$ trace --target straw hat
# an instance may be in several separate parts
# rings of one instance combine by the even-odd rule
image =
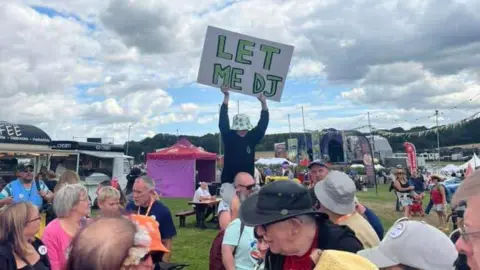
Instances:
[[[378,270],[379,268],[372,263],[366,259],[356,254],[342,251],[332,250],[325,250],[322,251],[314,269],[315,270],[349,270],[353,269],[358,270]]]

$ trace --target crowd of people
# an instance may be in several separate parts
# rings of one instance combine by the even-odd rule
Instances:
[[[422,200],[425,192],[406,180],[404,168],[397,168],[392,186],[405,215],[386,231],[378,215],[356,197],[357,187],[349,175],[332,169],[320,160],[312,161],[308,167],[308,183],[301,184],[288,178],[260,186],[255,177],[254,159],[256,146],[263,137],[268,127],[269,113],[264,95],[258,97],[262,107],[260,119],[256,127],[251,126],[248,116],[241,114],[235,115],[231,126],[228,117],[229,89],[222,86],[224,98],[220,111],[219,125],[225,145],[224,167],[221,175],[220,202],[218,208],[207,208],[208,215],[216,215],[220,230],[210,246],[210,269],[242,270],[261,269],[273,270],[344,269],[431,270],[480,269],[480,220],[477,207],[480,203],[480,172],[475,173],[465,180],[451,200],[454,209],[464,208],[456,229],[449,238],[441,229],[446,226],[445,212],[448,201],[439,176],[432,176],[431,202],[439,218],[439,228],[411,218],[413,201]],[[186,266],[170,263],[174,239],[177,234],[170,210],[161,201],[155,190],[155,181],[134,168],[129,176],[126,189],[122,190],[116,179],[98,184],[96,200],[92,201],[76,173],[66,169],[54,185],[48,186],[43,178],[32,176],[33,167],[29,166],[18,174],[18,178],[6,185],[0,193],[0,269],[69,270],[89,269],[96,270],[117,270],[168,269]],[[208,192],[208,184],[201,182],[193,201],[217,199]],[[290,176],[289,166],[283,166],[281,175]],[[94,218],[91,213],[92,203],[98,210]]]
[[[76,269],[168,269],[172,245],[172,239],[176,234],[170,210],[157,199],[154,181],[134,168],[128,178],[130,189],[122,190],[116,180],[100,182],[94,202],[89,198],[87,188],[80,183],[80,178],[74,171],[65,170],[54,185],[48,188],[45,182],[32,174],[32,166],[26,166],[23,171],[17,173],[19,178],[7,184],[0,193],[0,270],[16,269],[53,270]],[[95,217],[91,217],[91,207],[93,203],[98,209]]]

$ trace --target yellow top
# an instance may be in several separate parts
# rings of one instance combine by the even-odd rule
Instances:
[[[362,243],[365,249],[370,248],[376,247],[380,244],[380,240],[378,236],[373,228],[363,216],[356,212],[348,217],[338,222],[339,225],[347,225],[350,229],[354,231],[356,236]]]
[[[366,259],[356,254],[342,251],[332,250],[324,250],[321,254],[315,266],[314,270],[353,270],[351,269],[360,270],[378,270],[378,267]]]

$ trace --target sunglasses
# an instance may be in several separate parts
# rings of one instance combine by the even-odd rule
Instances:
[[[252,190],[257,186],[254,184],[250,185],[238,185],[241,187],[245,188],[245,189],[250,191]]]

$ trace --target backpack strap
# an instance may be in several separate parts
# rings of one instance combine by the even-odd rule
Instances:
[[[35,182],[37,190],[39,193],[41,191],[40,186],[40,180],[39,179],[35,179]]]
[[[238,246],[240,243],[241,238],[245,227],[245,225],[242,221],[241,223],[240,230],[239,239],[238,237],[237,247],[236,245],[233,251],[233,256],[235,257]]]

